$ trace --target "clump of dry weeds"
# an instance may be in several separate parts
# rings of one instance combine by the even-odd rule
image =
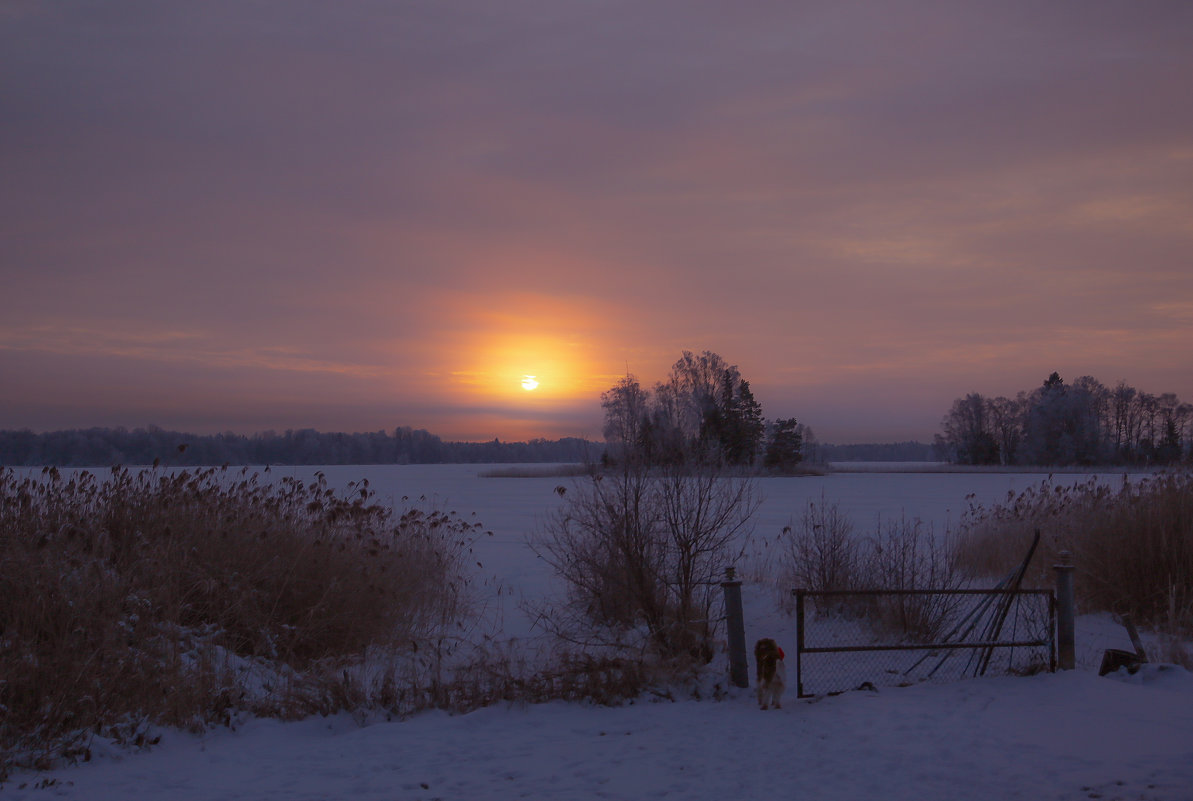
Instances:
[[[963,579],[955,565],[950,534],[936,534],[918,518],[901,517],[880,522],[870,536],[859,534],[840,506],[821,497],[806,506],[800,518],[784,528],[778,540],[780,569],[785,589],[796,588],[817,592],[872,590],[957,590]],[[954,602],[946,596],[923,594],[878,594],[841,597],[835,600],[821,599],[825,606],[844,616],[866,619],[879,630],[899,632],[912,640],[933,641],[953,612]],[[785,594],[783,601],[790,612],[790,596]]]
[[[958,554],[959,562],[972,575],[993,575],[997,567],[1013,561],[1013,555],[1025,553],[1035,529],[1042,532],[1042,553],[1035,558],[1028,582],[1050,587],[1052,565],[1058,561],[1061,551],[1070,551],[1075,564],[1077,601],[1083,610],[1128,613],[1149,626],[1175,631],[1193,629],[1193,472],[1156,475],[1122,482],[1117,488],[1096,480],[1072,486],[1056,486],[1051,481],[1008,498],[1006,503],[992,508],[972,508],[963,522]]]
[[[212,722],[227,722],[236,708],[267,714],[348,706],[361,700],[347,683],[319,677],[347,675],[340,665],[360,661],[371,647],[404,648],[439,636],[471,613],[464,554],[480,528],[451,513],[412,507],[399,514],[375,503],[366,480],[338,494],[320,477],[308,484],[290,478],[264,482],[246,470],[132,471],[116,466],[104,479],[85,471],[66,476],[51,468],[27,478],[0,469],[0,636],[0,780],[13,765],[40,767],[64,758],[86,758],[90,737],[97,735],[142,745],[147,723],[199,728]],[[260,674],[293,677],[280,688],[261,687]]]

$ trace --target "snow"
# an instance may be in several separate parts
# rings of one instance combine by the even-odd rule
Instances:
[[[1023,678],[993,677],[797,700],[790,688],[782,710],[758,711],[751,691],[725,687],[725,656],[718,656],[699,701],[676,691],[673,701],[651,695],[619,708],[563,703],[496,706],[457,716],[435,711],[397,722],[346,714],[291,723],[251,719],[201,735],[165,731],[159,745],[137,754],[95,742],[91,763],[44,773],[16,773],[0,790],[0,799],[288,799],[612,799],[795,797],[822,799],[1143,799],[1153,801],[1193,801],[1193,676],[1177,666],[1150,664],[1135,674],[1096,675],[1104,648],[1131,648],[1125,632],[1108,616],[1082,616],[1078,624],[1078,670]],[[381,498],[425,495],[439,506],[477,515],[494,534],[476,546],[485,574],[528,598],[550,590],[550,577],[524,546],[524,538],[561,501],[553,489],[571,479],[477,479],[478,465],[428,468],[325,468],[332,486],[367,474]],[[859,475],[765,481],[757,531],[761,537],[800,513],[803,503],[823,497],[842,503],[863,530],[879,516],[907,514],[941,527],[957,520],[969,493],[985,504],[1039,481],[1042,475]],[[793,622],[778,609],[779,589],[747,576],[743,587],[748,639],[767,635],[791,643]],[[501,622],[507,634],[524,636],[530,628],[512,603]],[[307,477],[314,469],[296,468],[285,473]]]
[[[1193,799],[1193,677],[1181,668],[1147,665],[1134,676],[1099,677],[1089,670],[1022,678],[990,678],[787,702],[781,710],[759,712],[749,691],[736,690],[720,701],[640,702],[615,709],[563,703],[483,709],[460,716],[429,712],[401,722],[378,722],[362,726],[347,715],[288,724],[253,719],[235,731],[219,730],[203,738],[172,733],[152,751],[47,774],[54,786],[34,790],[36,777],[22,774],[0,791],[2,799],[126,799],[339,799],[655,799],[712,799],[793,796],[822,799],[1161,799],[1171,801]]]

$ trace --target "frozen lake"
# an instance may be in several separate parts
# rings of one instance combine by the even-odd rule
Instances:
[[[930,473],[899,471],[892,466],[891,472],[839,472],[822,476],[768,477],[755,479],[762,501],[754,520],[758,534],[777,531],[801,514],[806,504],[823,499],[846,510],[860,531],[872,530],[879,521],[898,516],[917,517],[939,531],[956,524],[971,502],[989,506],[1046,480],[1050,472],[980,473]],[[273,477],[292,476],[308,482],[321,471],[332,487],[345,487],[349,482],[367,478],[380,501],[401,506],[403,496],[413,501],[422,496],[438,506],[465,515],[475,512],[486,528],[493,530],[497,541],[518,544],[543,521],[544,516],[564,502],[554,489],[559,486],[572,487],[578,479],[566,477],[507,478],[483,476],[506,468],[532,470],[549,469],[541,465],[450,464],[446,465],[394,465],[273,467]],[[1062,487],[1084,482],[1093,477],[1108,481],[1122,481],[1122,471],[1053,474],[1053,483]]]
[[[550,471],[550,465],[443,464],[423,465],[277,466],[264,475],[261,468],[248,468],[276,481],[287,475],[309,483],[321,471],[332,489],[344,490],[350,482],[367,479],[379,502],[400,509],[408,505],[430,506],[478,521],[493,535],[480,537],[471,556],[487,608],[493,613],[493,629],[511,637],[529,634],[529,622],[520,609],[523,599],[541,599],[552,590],[553,577],[548,567],[527,547],[527,537],[542,529],[549,515],[565,502],[555,488],[570,488],[589,479],[581,477],[487,477],[489,473]],[[902,516],[923,521],[936,534],[956,528],[970,504],[994,505],[1049,479],[1050,472],[921,472],[923,465],[871,464],[851,466],[859,472],[836,472],[821,476],[755,478],[760,504],[753,518],[753,544],[747,550],[747,570],[752,555],[762,554],[784,526],[800,519],[807,504],[821,501],[836,505],[850,518],[859,537],[873,534],[882,523]],[[1123,471],[1105,470],[1085,473],[1055,473],[1051,479],[1056,486],[1070,486],[1094,479],[1116,483],[1123,481]],[[91,470],[103,477],[105,469]]]
[[[915,472],[899,471],[893,466],[889,472],[841,472],[820,476],[755,478],[761,502],[753,520],[756,535],[770,536],[801,516],[806,505],[822,500],[837,504],[847,513],[860,533],[871,533],[881,521],[899,517],[918,518],[938,532],[955,527],[971,503],[990,506],[1048,479],[1050,472],[981,473]],[[494,531],[493,544],[522,546],[527,536],[541,526],[546,516],[565,502],[555,488],[572,486],[585,478],[555,477],[512,478],[483,476],[504,469],[547,470],[543,465],[386,465],[271,468],[273,477],[291,476],[307,482],[323,471],[331,487],[339,488],[366,477],[382,503],[403,506],[403,496],[413,502],[423,496],[433,505],[465,515],[475,513],[486,529]],[[1122,482],[1122,471],[1053,474],[1052,481],[1056,486],[1069,486],[1093,479]]]
[[[487,477],[483,475],[508,468],[521,471],[548,470],[544,465],[429,465],[311,466],[271,468],[272,477],[291,476],[308,482],[321,470],[331,487],[338,488],[367,477],[380,502],[398,507],[424,499],[433,506],[477,519],[493,535],[484,537],[475,546],[474,555],[485,586],[492,589],[488,603],[499,614],[503,633],[513,636],[526,635],[528,623],[518,608],[521,598],[540,599],[551,589],[553,578],[547,566],[530,551],[525,542],[565,500],[555,490],[560,486],[570,488],[587,478],[553,477]],[[902,516],[920,519],[936,533],[955,528],[970,504],[992,505],[1048,479],[1049,473],[906,472],[892,465],[890,472],[839,472],[822,476],[757,478],[756,487],[762,502],[753,518],[755,543],[774,539],[784,526],[800,518],[806,505],[822,500],[837,504],[851,519],[860,537],[873,533],[883,521]],[[1056,473],[1051,479],[1057,486],[1069,486],[1092,479],[1122,482],[1122,472]]]

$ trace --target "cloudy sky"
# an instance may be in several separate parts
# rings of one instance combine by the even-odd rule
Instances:
[[[0,429],[159,425],[198,433],[311,427],[349,432],[419,426],[453,439],[600,436],[599,393],[628,371],[652,385],[685,350],[712,350],[739,366],[769,416],[796,416],[829,442],[930,439],[953,399],[970,391],[1008,395],[1037,386],[1052,371],[1193,397],[1193,2],[1072,2],[701,2],[697,0],[226,1],[220,2],[0,0]],[[524,374],[541,382],[532,393],[520,388]]]

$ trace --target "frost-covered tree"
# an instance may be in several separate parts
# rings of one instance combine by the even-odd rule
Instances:
[[[1067,387],[1057,372],[1053,372],[1039,389],[1029,397],[1029,407],[1025,418],[1023,447],[1025,459],[1032,464],[1053,465],[1095,464],[1102,460],[1099,406],[1101,399],[1100,385],[1092,378],[1085,377]]]
[[[643,429],[649,422],[650,393],[642,388],[634,376],[628,374],[615,385],[601,395],[601,404],[605,412],[604,438],[610,451],[609,458],[625,459],[638,450],[643,438]]]
[[[1114,463],[1173,463],[1185,458],[1193,459],[1193,407],[1169,392],[1158,395],[1138,391],[1121,380],[1112,390],[1091,376],[1082,376],[1069,385],[1055,371],[1032,393],[1021,393],[1013,400],[1004,397],[985,399],[974,393],[955,401],[951,411],[942,421],[942,432],[936,436],[936,447],[943,458],[964,463],[991,463],[990,454],[995,453],[1002,464],[1083,465]]]
[[[656,384],[652,392],[643,391],[634,376],[628,376],[601,396],[605,413],[606,459],[615,461],[630,457],[653,465],[672,465],[693,462],[708,462],[742,465],[752,465],[762,448],[765,431],[762,407],[753,394],[749,382],[743,379],[738,368],[709,350],[699,355],[684,350],[665,380]]]

